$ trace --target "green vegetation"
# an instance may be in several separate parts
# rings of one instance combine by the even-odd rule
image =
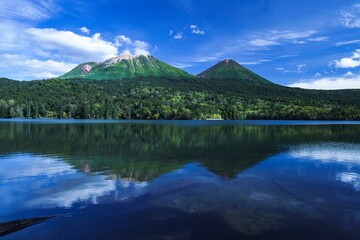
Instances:
[[[189,78],[176,80],[161,78],[146,78],[135,80],[106,80],[102,81],[90,80],[55,80],[22,82],[0,79],[0,118],[67,118],[90,119],[212,119],[216,118],[231,119],[360,119],[360,109],[358,105],[360,101],[360,90],[332,91],[325,91],[305,90],[282,87],[276,85],[266,86],[255,86],[251,84],[244,84],[235,79],[205,79]]]
[[[272,83],[231,60],[225,60],[195,77],[181,70],[166,64],[150,56],[140,56],[136,57],[122,56],[122,57],[110,59],[102,63],[87,63],[80,65],[60,78],[43,81],[20,82],[6,79],[0,79],[0,118],[66,118],[89,119],[250,119],[351,120],[360,119],[360,90],[325,91],[307,90],[285,87]]]

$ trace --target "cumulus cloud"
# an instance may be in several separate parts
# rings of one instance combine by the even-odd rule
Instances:
[[[341,12],[340,24],[341,24],[347,28],[360,28],[360,4],[355,4],[350,8]]]
[[[150,50],[152,47],[150,44],[144,41],[136,40],[134,41],[130,38],[123,35],[120,35],[115,37],[115,46],[119,47],[123,47],[124,49],[122,54],[135,55],[135,56],[142,55],[150,55]]]
[[[183,39],[184,35],[183,36],[183,32],[179,32],[174,35],[174,39],[181,40],[179,39]]]
[[[118,49],[110,42],[106,41],[102,39],[100,33],[95,33],[92,37],[82,36],[78,35],[70,31],[61,31],[51,28],[39,29],[41,28],[30,28],[25,30],[25,33],[29,35],[31,41],[35,42],[36,46],[42,46],[43,49],[48,50],[56,51],[61,54],[66,55],[69,57],[80,57],[83,59],[91,59],[94,61],[103,61],[109,58],[116,56],[118,53]]]
[[[203,30],[200,30],[197,25],[190,25],[191,32],[194,34],[200,35],[204,35],[207,33]]]
[[[121,52],[127,51],[133,55],[148,55],[152,46],[146,42],[132,39],[123,35],[116,36],[113,41],[109,41],[102,38],[100,33],[96,33],[91,36],[83,36],[70,31],[60,30],[49,28],[31,28],[16,22],[12,22],[9,26],[0,24],[0,29],[4,35],[0,44],[0,55],[2,55],[2,66],[0,66],[0,75],[5,77],[24,80],[51,78],[58,76],[70,70],[76,65],[84,62],[93,61],[100,62],[116,56]],[[18,58],[15,60],[10,60],[11,56]]]
[[[90,30],[86,27],[82,27],[78,29],[80,30],[80,31],[85,34],[90,34]]]
[[[131,38],[127,37],[123,35],[120,35],[116,36],[114,40],[115,40],[115,46],[120,47],[124,45],[124,44],[127,45],[132,44],[132,42]]]
[[[339,60],[335,61],[335,66],[339,68],[355,68],[360,66],[360,49],[357,49],[353,54],[351,57],[343,58]]]
[[[199,35],[205,35],[206,33],[205,31],[200,29],[197,25],[193,24],[192,25],[183,27],[183,30],[192,34]],[[179,40],[184,38],[184,32],[182,31],[180,31],[175,34],[173,33],[176,33],[172,30],[171,29],[168,35],[173,37],[175,39]]]
[[[348,77],[356,75],[350,71],[349,71],[345,74],[343,75],[346,77]]]
[[[1,54],[2,63],[0,66],[0,72],[7,72],[7,77],[18,79],[18,78],[23,79],[44,79],[53,78],[58,76],[74,68],[76,64],[55,61],[53,60],[46,60],[42,61],[37,59],[29,58],[22,56],[14,54]],[[15,72],[14,69],[19,69]]]
[[[301,80],[298,82],[293,83],[287,86],[292,87],[297,87],[305,89],[322,89],[326,90],[345,89],[360,89],[360,76],[354,75],[349,75],[351,76],[331,77],[324,78],[305,80]]]
[[[2,34],[0,44],[0,56],[2,56],[2,63],[0,67],[0,77],[6,77],[21,80],[42,79],[56,77],[70,70],[76,65],[84,62],[93,61],[99,62],[114,57],[127,50],[131,54],[138,55],[142,54],[149,55],[149,51],[153,46],[143,41],[137,40],[133,40],[121,34],[113,39],[103,39],[100,33],[90,35],[90,29],[84,26],[79,29],[79,34],[70,31],[51,28],[40,28],[34,27],[37,23],[53,17],[61,9],[56,5],[54,0],[13,0],[11,1],[0,1],[0,31]]]
[[[200,35],[204,35],[207,33],[205,31],[198,29],[193,29],[192,32],[194,34]]]

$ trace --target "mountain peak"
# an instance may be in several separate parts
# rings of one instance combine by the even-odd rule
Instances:
[[[69,72],[59,77],[62,79],[89,79],[93,80],[120,79],[132,79],[142,77],[167,77],[174,78],[191,77],[191,75],[182,70],[169,65],[159,60],[152,56],[145,54],[139,54],[133,55],[129,52],[125,52],[119,56],[111,58],[101,63],[87,63],[81,64]]]
[[[238,63],[234,60],[228,59],[224,59],[226,60],[221,61],[198,75],[198,77],[204,78],[215,79],[237,79],[243,81],[244,81],[244,83],[261,84],[259,85],[266,84],[273,84],[273,83],[265,79],[246,68]]]

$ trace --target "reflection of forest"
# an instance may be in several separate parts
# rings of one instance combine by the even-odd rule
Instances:
[[[105,171],[115,177],[134,179],[141,181],[148,181],[159,175],[179,168],[187,163],[198,162],[217,174],[226,177],[232,177],[260,161],[281,151],[289,145],[325,141],[359,142],[360,125],[309,126],[183,126],[160,124],[149,124],[131,123],[119,124],[114,123],[104,124],[47,124],[7,123],[0,123],[0,154],[5,154],[19,152],[29,152],[37,154],[48,154],[60,156],[78,169],[87,172]]]

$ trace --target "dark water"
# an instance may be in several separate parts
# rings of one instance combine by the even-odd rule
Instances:
[[[45,222],[7,235],[3,239],[29,240],[52,239],[196,239],[313,239],[360,240],[360,125],[346,123],[310,122],[118,122],[0,121],[0,222],[39,217],[57,216]]]

